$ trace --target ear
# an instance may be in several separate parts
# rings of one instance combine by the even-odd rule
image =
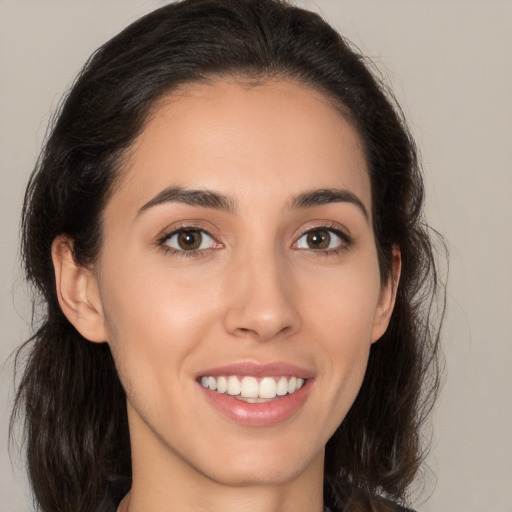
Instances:
[[[77,264],[73,255],[73,242],[64,235],[58,235],[52,243],[52,257],[55,273],[57,297],[62,310],[65,315],[83,337],[93,342],[103,342],[107,340],[104,316],[96,278],[92,271]]]
[[[401,270],[401,253],[398,245],[393,245],[392,252],[391,272],[387,280],[382,286],[378,304],[377,306],[371,341],[373,343],[379,339],[385,332],[388,326],[394,306]]]

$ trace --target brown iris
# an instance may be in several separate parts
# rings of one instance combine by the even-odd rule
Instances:
[[[177,241],[178,245],[182,250],[187,251],[197,250],[201,246],[202,240],[202,235],[201,231],[197,230],[186,230],[188,231],[183,231],[178,234]]]
[[[316,249],[323,250],[328,248],[330,244],[331,240],[331,236],[328,230],[324,230],[319,229],[317,230],[311,231],[307,234],[306,241],[308,246],[312,249]]]

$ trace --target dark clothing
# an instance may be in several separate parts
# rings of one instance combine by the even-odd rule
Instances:
[[[337,482],[330,479],[326,479],[324,490],[324,501],[326,508],[326,512],[414,512],[413,510],[399,505],[389,499],[379,496],[371,496],[361,491],[343,487]]]

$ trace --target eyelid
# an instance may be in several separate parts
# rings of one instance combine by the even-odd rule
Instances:
[[[318,230],[330,231],[340,238],[342,242],[339,247],[328,249],[308,249],[312,252],[319,253],[329,253],[347,249],[353,244],[353,239],[346,229],[336,223],[330,222],[320,222],[317,224],[313,225],[301,230],[295,238],[292,247],[298,250],[309,250],[295,247],[299,240],[311,232]]]
[[[163,243],[170,248],[178,252],[200,252],[208,249],[215,248],[216,243],[213,237],[204,230],[190,229],[186,229],[182,230],[179,230],[169,234],[166,238]],[[200,246],[196,249],[184,249],[171,245],[170,241],[175,238],[179,238],[180,234],[190,232],[201,233],[201,242]],[[209,247],[201,247],[204,243],[212,245]]]
[[[184,221],[177,224],[172,225],[164,230],[157,237],[155,245],[161,248],[166,252],[170,252],[178,256],[183,256],[187,257],[200,255],[207,251],[214,249],[222,248],[223,244],[218,239],[217,235],[212,234],[213,230],[205,227],[201,222],[193,221]],[[206,235],[215,242],[215,247],[186,251],[188,250],[179,249],[169,246],[166,242],[174,236],[185,231],[197,231]]]
[[[218,231],[215,226],[210,223],[199,220],[190,219],[190,220],[185,219],[168,225],[163,229],[160,232],[156,237],[156,241],[159,242],[163,241],[167,238],[178,232],[185,231],[200,231],[206,233],[217,241],[218,235],[213,233],[219,232]]]
[[[212,249],[216,249],[224,247],[224,243],[220,242],[218,234],[212,234],[213,229],[205,227],[204,223],[195,221],[185,221],[172,225],[161,232],[156,241],[156,245],[163,248],[166,252],[170,251],[178,255],[189,256],[196,256]],[[308,251],[308,249],[296,247],[298,241],[309,233],[316,230],[324,230],[329,231],[338,237],[342,242],[336,248],[320,249],[309,249],[309,252],[320,254],[333,254],[343,250],[347,250],[353,243],[353,238],[348,232],[348,230],[339,224],[331,221],[319,221],[319,222],[301,229],[295,237],[292,246],[293,250]],[[215,242],[215,247],[187,251],[187,250],[174,248],[166,244],[169,239],[183,231],[198,231],[205,234]]]

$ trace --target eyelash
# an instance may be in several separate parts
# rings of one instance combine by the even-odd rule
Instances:
[[[166,254],[171,254],[178,257],[191,258],[202,256],[208,249],[196,250],[177,250],[167,245],[167,242],[174,236],[180,233],[191,231],[199,232],[208,236],[214,240],[221,248],[222,244],[218,243],[214,237],[206,230],[202,226],[190,225],[186,225],[177,227],[159,237],[156,245],[162,248]]]
[[[194,225],[185,225],[173,229],[172,231],[164,233],[157,241],[156,245],[162,248],[167,254],[170,253],[175,256],[189,258],[200,257],[210,249],[194,250],[177,250],[167,245],[168,241],[177,234],[189,231],[196,231],[206,235],[213,239],[219,248],[223,247],[209,232],[202,227]],[[312,232],[324,230],[334,234],[339,237],[342,242],[339,247],[332,249],[310,249],[309,252],[316,256],[334,256],[346,251],[353,245],[353,239],[347,233],[343,231],[336,225],[328,223],[323,223],[302,231],[293,244],[294,245],[303,237]],[[302,250],[297,248],[294,250]]]
[[[353,238],[350,236],[337,225],[330,223],[321,223],[321,224],[311,227],[301,232],[294,243],[294,245],[303,237],[312,232],[325,230],[335,235],[340,238],[341,242],[340,246],[332,249],[319,250],[310,249],[309,253],[313,256],[323,257],[326,256],[335,256],[347,251],[353,244]]]

